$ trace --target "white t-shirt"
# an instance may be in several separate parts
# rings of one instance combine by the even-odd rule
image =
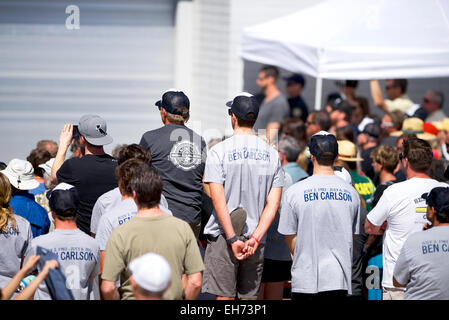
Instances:
[[[270,190],[275,187],[284,187],[284,178],[279,156],[277,151],[260,138],[254,135],[235,135],[211,147],[207,157],[203,182],[223,184],[227,206],[229,213],[238,208],[243,208],[248,213],[244,231],[244,235],[248,237],[253,233],[258,224]],[[224,234],[214,209],[204,230],[204,234],[209,234],[213,236]],[[260,241],[265,244],[266,235]]]
[[[359,220],[360,197],[354,187],[335,175],[313,175],[293,185],[286,191],[282,201],[278,231],[285,235],[297,235],[293,258],[292,271],[292,292],[303,293],[314,293],[333,290],[347,290],[351,295],[353,234],[358,234],[360,225]]]
[[[433,179],[419,178],[411,178],[411,179],[398,183],[392,185],[386,189],[374,209],[367,215],[367,219],[375,226],[380,226],[387,220],[387,227],[383,236],[383,275],[382,286],[388,288],[394,288],[393,281],[393,273],[396,261],[403,245],[409,235],[415,232],[422,231],[423,225],[427,223],[426,214],[426,210],[427,206],[425,200],[421,196],[425,193],[430,192],[433,188],[441,186],[447,187],[447,183],[439,182]]]
[[[91,233],[97,234],[98,230],[99,223],[102,216],[110,211],[118,205],[122,200],[122,196],[118,187],[105,193],[97,199],[92,211],[91,222]],[[166,199],[162,193],[161,196],[159,207],[161,210],[171,215],[172,215],[171,211],[168,208],[168,204]]]

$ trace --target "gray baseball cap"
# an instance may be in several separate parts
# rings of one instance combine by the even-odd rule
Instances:
[[[84,115],[80,118],[79,123],[79,131],[82,136],[91,144],[95,146],[101,146],[109,144],[113,142],[112,137],[107,134],[107,128],[106,121],[99,116],[95,115],[87,114],[89,115]]]

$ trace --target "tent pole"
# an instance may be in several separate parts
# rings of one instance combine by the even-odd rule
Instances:
[[[315,102],[315,110],[319,110],[321,109],[322,91],[322,82],[323,82],[321,77],[317,77],[316,79],[316,83]]]

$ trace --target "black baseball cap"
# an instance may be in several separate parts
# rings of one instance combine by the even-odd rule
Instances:
[[[60,183],[53,189],[46,194],[47,198],[49,202],[50,209],[54,212],[59,215],[64,215],[65,212],[69,210],[72,212],[76,212],[78,208],[79,204],[79,196],[76,188],[72,185],[65,183]]]
[[[376,123],[368,123],[364,128],[362,132],[360,132],[366,134],[375,138],[378,138],[380,135],[382,131],[381,127]]]
[[[310,153],[314,156],[319,160],[333,160],[337,157],[338,153],[338,145],[337,140],[335,136],[325,131],[320,131],[311,137],[308,143]]]
[[[178,91],[175,89],[171,89],[162,94],[162,99],[157,101],[155,105],[163,108],[169,113],[177,115],[181,115],[183,114],[177,110],[182,107],[189,109],[190,105],[190,102],[188,98],[182,91]]]
[[[449,209],[449,187],[435,187],[428,193],[426,193],[422,194],[422,198],[426,200],[426,204],[430,205],[430,206],[434,207],[437,212],[444,212]]]
[[[259,109],[259,104],[254,96],[246,92],[242,92],[233,99],[234,100],[226,102],[226,106],[230,107],[233,114],[235,114],[237,118],[248,121],[256,121],[258,115]],[[249,116],[250,114],[254,114],[254,116]]]
[[[288,82],[293,82],[301,84],[304,88],[305,83],[305,79],[304,78],[301,74],[297,73],[294,73],[287,77],[284,77],[283,79]]]

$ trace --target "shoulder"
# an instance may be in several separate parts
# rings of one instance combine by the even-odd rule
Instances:
[[[97,200],[97,202],[103,204],[107,204],[121,196],[120,192],[118,187],[115,188],[101,195]]]

